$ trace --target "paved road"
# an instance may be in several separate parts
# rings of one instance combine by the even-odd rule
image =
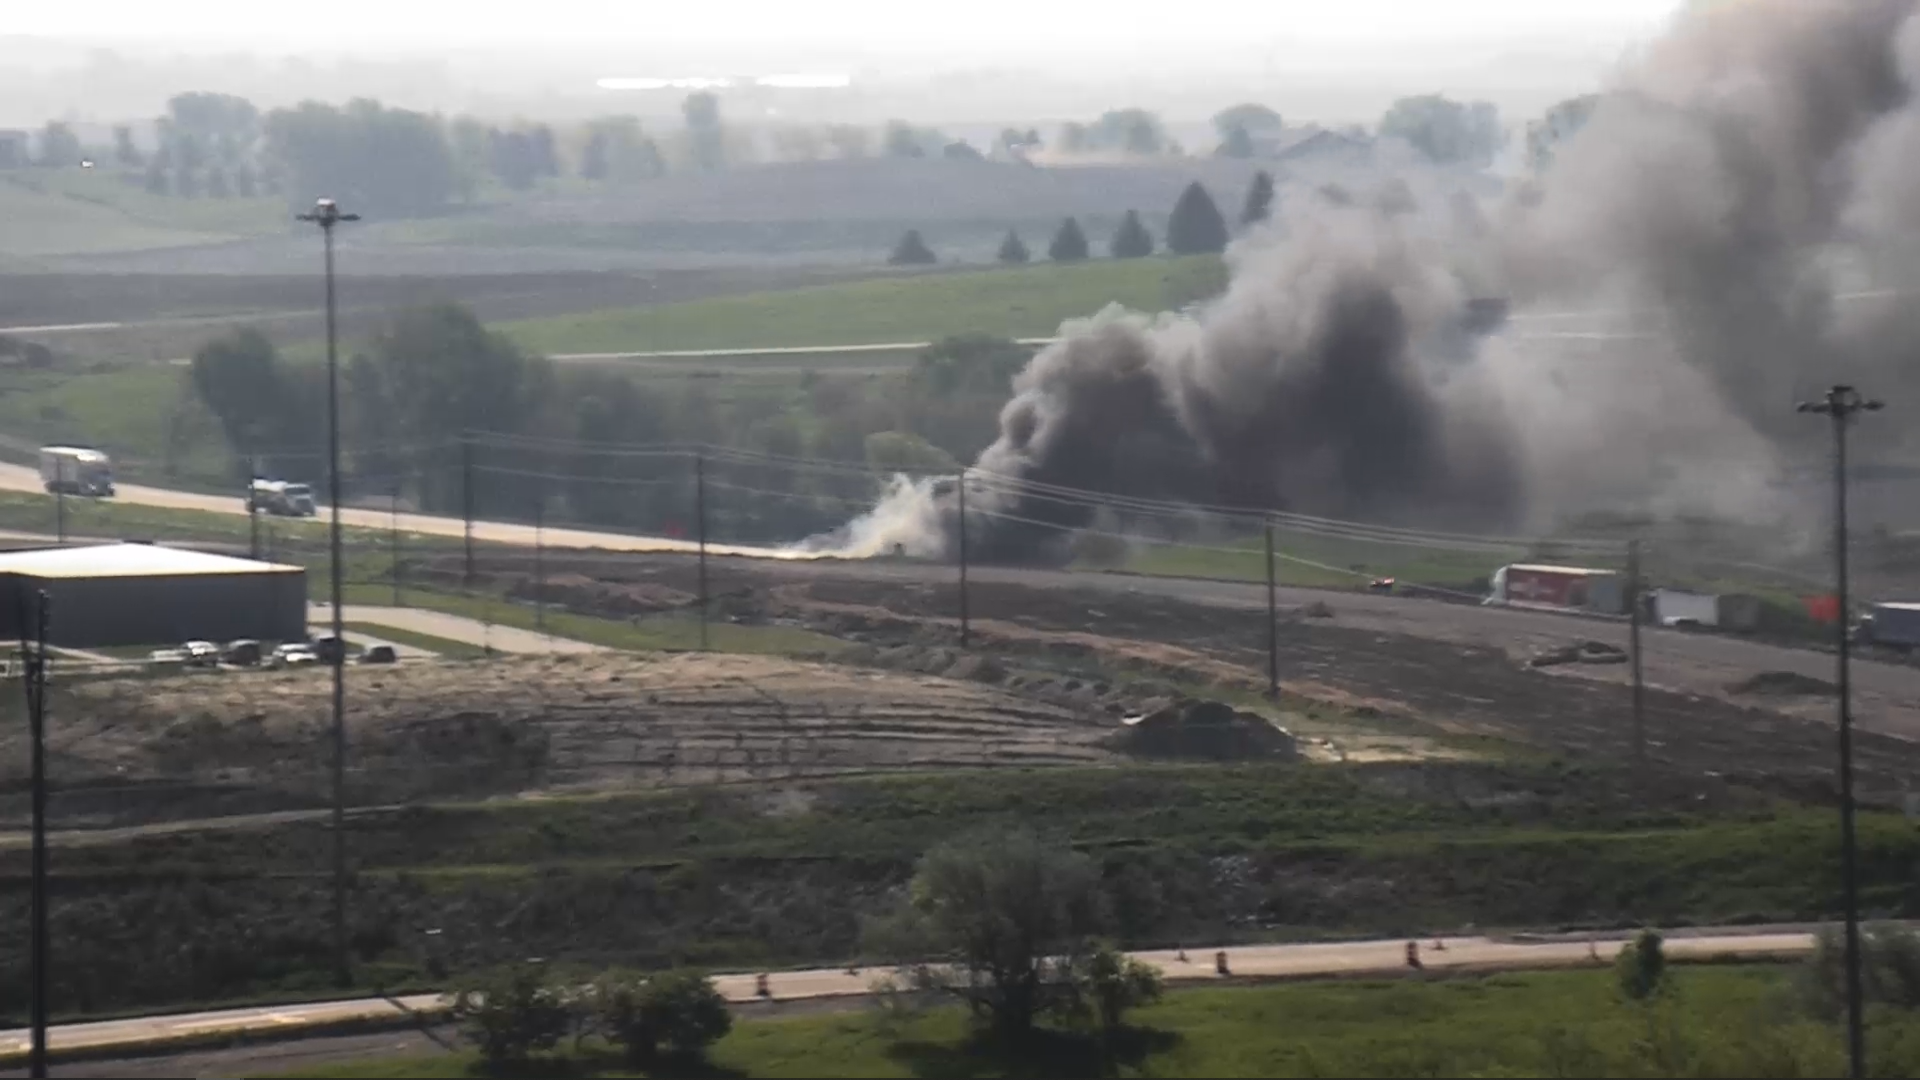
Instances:
[[[538,539],[548,547],[638,552],[691,552],[699,548],[693,541],[558,528],[537,529],[532,526],[476,520],[472,531],[476,540],[531,547]],[[115,500],[122,503],[246,516],[242,500],[237,496],[208,494],[130,484],[116,486]],[[403,512],[396,518],[399,529],[416,534],[458,537],[465,533],[463,519]],[[0,490],[43,492],[44,487],[36,469],[0,462]],[[342,507],[342,524],[360,528],[388,529],[396,520],[387,511]],[[708,552],[719,555],[741,555],[759,558],[805,558],[807,554],[762,547],[708,544]]]
[[[442,1005],[438,995],[418,995],[395,1000],[380,998],[142,1017],[55,1026],[48,1039],[53,1050],[106,1049],[235,1032],[271,1033],[345,1021],[399,1017],[406,1011],[429,1011]],[[1404,940],[1343,943],[1249,946],[1226,949],[1230,974],[1244,979],[1395,973],[1406,971]],[[1626,940],[1621,938],[1527,942],[1470,937],[1444,939],[1444,950],[1423,941],[1422,960],[1428,970],[1575,967],[1610,962]],[[1814,938],[1809,932],[1742,932],[1729,930],[1668,939],[1667,951],[1670,958],[1695,960],[1762,957],[1786,959],[1804,956],[1812,950]],[[878,971],[846,969],[817,969],[772,973],[768,987],[774,1000],[831,998],[867,994]],[[1213,966],[1214,949],[1198,949],[1185,954],[1159,950],[1134,954],[1159,968],[1170,982],[1212,981],[1220,978]],[[717,976],[718,989],[733,1003],[756,1001],[754,976],[748,973]],[[25,1030],[0,1031],[0,1053],[24,1053],[29,1043]]]
[[[348,604],[344,610],[344,622],[384,626],[484,647],[489,646],[498,652],[533,654],[606,652],[598,645],[517,628],[485,623],[477,620],[426,609]],[[318,603],[309,605],[310,625],[330,627],[330,605]],[[427,651],[414,648],[417,655],[434,655]]]

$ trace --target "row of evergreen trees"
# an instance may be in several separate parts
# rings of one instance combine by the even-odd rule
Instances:
[[[1166,249],[1175,254],[1219,253],[1225,250],[1230,238],[1229,227],[1209,192],[1196,180],[1183,191],[1167,221]],[[1153,255],[1157,242],[1136,211],[1128,210],[1108,244],[1113,258],[1139,258]],[[1067,217],[1055,233],[1047,249],[1048,258],[1056,262],[1079,262],[1091,257],[1090,244],[1076,217]],[[1250,227],[1269,218],[1275,191],[1270,174],[1260,170],[1251,183],[1240,214],[1240,226]],[[932,265],[939,259],[918,229],[906,231],[887,260],[892,265]],[[1020,265],[1030,261],[1033,255],[1016,230],[1010,229],[997,252],[998,262]]]

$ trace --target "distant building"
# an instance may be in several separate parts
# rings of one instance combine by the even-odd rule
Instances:
[[[0,168],[21,168],[31,164],[31,151],[32,137],[30,132],[22,130],[0,129]]]
[[[1255,158],[1292,163],[1315,161],[1332,161],[1363,163],[1371,159],[1373,139],[1363,134],[1311,126],[1259,132],[1251,135]]]

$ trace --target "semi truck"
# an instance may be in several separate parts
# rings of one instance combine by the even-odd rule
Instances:
[[[317,509],[312,490],[308,484],[256,478],[250,483],[245,504],[248,513],[264,513],[276,516],[295,517],[308,517],[316,515]]]
[[[1854,630],[1856,638],[1865,644],[1875,644],[1901,649],[1920,647],[1920,603],[1875,603],[1859,621]]]
[[[1610,614],[1621,614],[1627,612],[1622,575],[1611,570],[1535,564],[1515,564],[1499,568],[1492,574],[1490,595],[1485,602],[1494,605],[1518,604],[1584,610]]]
[[[47,446],[39,450],[40,475],[46,491],[51,494],[65,494],[90,497],[111,497],[114,493],[112,469],[108,455],[96,449],[68,446]]]

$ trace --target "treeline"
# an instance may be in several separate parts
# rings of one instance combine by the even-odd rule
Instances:
[[[596,183],[638,182],[678,171],[707,172],[761,160],[800,161],[873,157],[1026,160],[1045,150],[1060,155],[1187,156],[1158,115],[1138,107],[1110,110],[1090,122],[1066,121],[1048,141],[1036,127],[1006,127],[982,148],[928,126],[895,119],[878,129],[836,123],[729,122],[721,96],[702,90],[683,99],[679,126],[654,133],[629,114],[570,125],[528,122],[501,124],[469,116],[446,117],[359,99],[340,105],[312,102],[264,111],[243,97],[204,91],[178,94],[145,135],[129,123],[113,127],[111,145],[87,147],[69,122],[48,122],[30,146],[0,139],[0,167],[114,165],[123,178],[156,194],[207,198],[284,196],[301,203],[321,194],[354,201],[367,212],[390,217],[431,213],[477,198],[489,184],[525,192],[548,178],[570,176]],[[1335,133],[1358,145],[1377,135],[1402,139],[1435,162],[1479,167],[1490,163],[1507,140],[1495,107],[1426,95],[1397,100],[1372,131],[1353,124]],[[1323,131],[1313,126],[1288,128],[1279,113],[1260,103],[1242,103],[1214,115],[1215,155],[1250,159],[1276,156],[1294,141]],[[1538,161],[1591,114],[1594,98],[1562,102],[1529,132],[1529,155]]]
[[[1195,180],[1182,193],[1169,215],[1165,243],[1167,251],[1180,255],[1224,252],[1230,239],[1229,225],[1204,185]],[[1156,239],[1135,210],[1128,210],[1106,246],[1110,257],[1122,259],[1148,257],[1156,251]],[[1067,217],[1057,229],[1045,250],[1049,260],[1066,263],[1083,261],[1093,256],[1089,241],[1077,218]],[[1263,170],[1256,173],[1244,198],[1238,220],[1241,228],[1252,227],[1270,218],[1275,193],[1272,176]],[[899,266],[930,265],[938,262],[938,255],[918,229],[906,231],[888,257],[889,264]],[[1033,254],[1015,229],[1010,229],[997,251],[997,260],[1008,265],[1030,262]]]
[[[763,457],[714,461],[708,512],[719,536],[789,539],[838,526],[896,471],[943,471],[973,459],[993,436],[996,417],[1031,350],[985,335],[950,339],[930,348],[903,375],[878,379],[808,374],[796,378],[735,381],[722,388],[700,379],[639,379],[620,371],[559,365],[527,354],[458,305],[443,304],[402,311],[342,365],[343,479],[352,498],[397,493],[424,510],[458,515],[465,510],[471,480],[476,514],[622,527],[668,528],[687,520],[694,496],[694,469],[686,454],[608,453],[608,445],[720,445]],[[258,331],[243,328],[210,341],[197,352],[188,373],[194,393],[215,419],[232,455],[235,488],[251,474],[317,483],[325,479],[325,369],[321,364],[289,362]],[[823,470],[808,464],[820,459],[854,466]]]

